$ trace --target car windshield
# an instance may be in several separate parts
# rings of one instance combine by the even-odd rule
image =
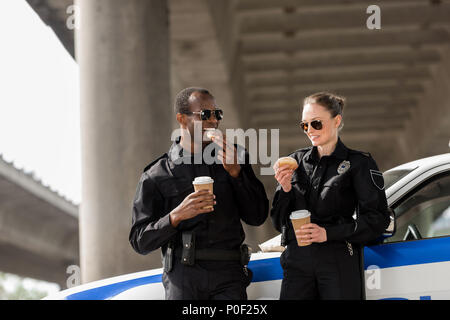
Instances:
[[[385,189],[387,189],[402,178],[414,170],[416,168],[410,168],[412,169],[393,170],[383,173],[383,176],[385,184]]]

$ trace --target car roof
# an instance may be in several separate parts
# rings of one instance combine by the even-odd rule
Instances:
[[[405,170],[410,172],[403,176],[397,181],[390,186],[390,187],[386,189],[386,195],[388,199],[388,203],[390,203],[389,198],[408,183],[419,177],[426,172],[435,168],[446,165],[450,165],[450,153],[445,153],[447,154],[443,154],[420,159],[403,164],[395,167],[384,172],[384,174],[392,172],[397,171]]]
[[[422,172],[422,170],[427,170],[431,168],[433,168],[440,165],[450,163],[450,153],[446,153],[444,154],[438,155],[420,159],[416,160],[397,166],[386,171],[387,172],[393,171],[396,170],[411,170],[415,168],[420,168]]]

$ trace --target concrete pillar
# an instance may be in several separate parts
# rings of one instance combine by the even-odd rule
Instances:
[[[418,106],[409,121],[405,136],[409,150],[409,157],[404,161],[410,161],[421,158],[449,152],[450,126],[450,47],[449,44],[441,49],[441,58],[439,62],[431,67],[431,78],[424,85],[425,90],[423,95],[419,100]]]
[[[171,124],[173,113],[170,101],[169,34],[167,1],[163,0],[76,0],[81,18],[80,28],[76,32],[76,56],[80,70],[81,131],[82,156],[82,200],[79,219],[80,233],[80,258],[82,283],[126,273],[143,270],[160,265],[160,252],[144,257],[135,254],[128,241],[130,227],[132,202],[138,180],[143,168],[153,159],[167,151],[170,145]]]

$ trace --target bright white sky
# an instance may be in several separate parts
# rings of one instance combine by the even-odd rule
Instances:
[[[26,171],[33,171],[42,182],[78,204],[81,200],[81,184],[78,88],[78,68],[76,63],[60,43],[51,29],[45,25],[24,0],[0,0],[0,152],[7,161],[14,161],[14,165]]]
[[[81,199],[81,180],[78,83],[78,66],[61,44],[51,29],[45,25],[24,0],[0,0],[0,152],[6,161],[14,161],[15,166],[28,172],[33,171],[42,182],[79,205]],[[58,285],[26,278],[22,284],[28,288],[36,288],[50,293],[60,290]],[[4,286],[12,290],[18,278],[9,275]]]

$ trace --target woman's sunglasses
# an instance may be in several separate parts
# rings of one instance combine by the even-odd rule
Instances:
[[[221,109],[217,109],[213,110],[206,109],[198,112],[184,112],[184,114],[189,114],[187,115],[194,114],[199,114],[202,121],[203,120],[209,120],[213,113],[217,120],[222,120],[223,118],[223,112]]]
[[[302,131],[307,132],[310,124],[312,128],[313,128],[316,130],[321,130],[323,127],[322,121],[320,120],[314,120],[309,123],[307,122],[300,122],[300,127],[304,130]]]

